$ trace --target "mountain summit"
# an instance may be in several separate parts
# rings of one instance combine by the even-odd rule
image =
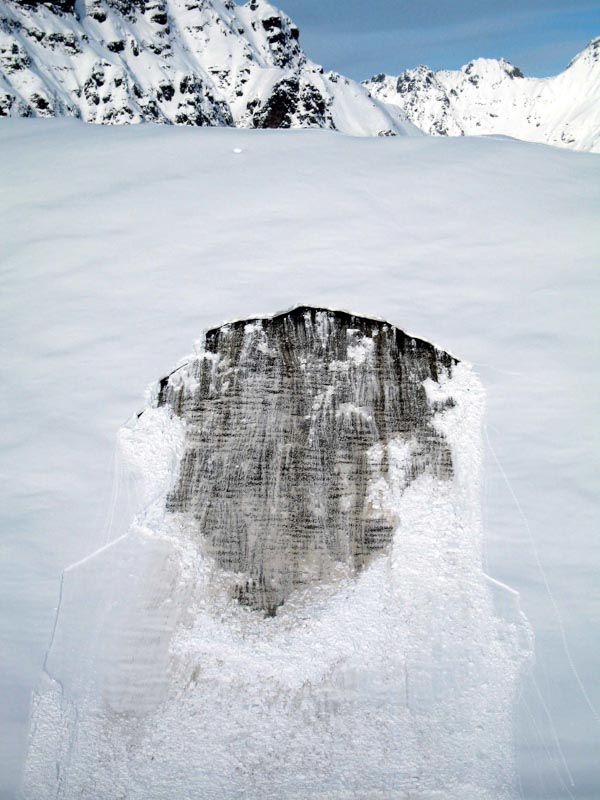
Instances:
[[[574,58],[563,72],[556,76],[542,79],[525,77],[521,70],[503,59],[498,60],[481,58],[470,62],[459,70],[434,71],[423,65],[404,72],[397,77],[380,74],[363,83],[375,98],[402,109],[412,122],[428,134],[457,136],[461,135],[498,134],[580,150],[600,151],[600,37],[592,40],[584,50]]]
[[[0,4],[0,116],[74,116],[89,122],[105,124],[151,122],[201,126],[209,125],[260,128],[321,127],[359,135],[418,133],[399,109],[385,106],[370,96],[364,87],[310,61],[299,46],[299,30],[287,16],[263,0],[253,0],[241,7],[229,0],[6,0]]]

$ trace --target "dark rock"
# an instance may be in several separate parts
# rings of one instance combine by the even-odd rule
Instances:
[[[42,112],[49,111],[51,107],[47,99],[37,94],[33,94],[31,98],[32,103],[37,110]]]
[[[522,71],[517,67],[513,65],[509,65],[506,71],[510,78],[523,78],[525,77]]]
[[[19,5],[35,9],[41,6],[45,6],[46,7],[55,13],[70,13],[74,13],[75,7],[75,0],[18,0]]]
[[[333,123],[328,113],[328,105],[326,100],[320,92],[313,86],[309,84],[301,86],[299,79],[292,77],[281,81],[274,86],[271,94],[262,106],[248,104],[249,110],[259,109],[254,113],[253,122],[255,128],[290,128],[296,121],[305,126],[333,127]]]
[[[175,90],[173,86],[168,83],[164,83],[159,86],[157,92],[157,99],[162,100],[171,101],[175,94]]]
[[[123,16],[134,19],[138,14],[143,14],[146,10],[146,0],[105,0],[108,6],[109,6],[118,12]]]
[[[186,420],[185,448],[176,485],[166,501],[169,512],[187,514],[207,555],[231,577],[231,595],[243,604],[272,616],[295,590],[329,578],[333,570],[343,568],[354,574],[389,545],[397,520],[384,515],[370,493],[373,482],[389,476],[389,441],[404,443],[408,450],[403,466],[405,487],[425,472],[443,481],[453,476],[452,458],[444,437],[433,425],[434,408],[427,399],[423,381],[451,372],[456,360],[432,345],[409,336],[388,323],[336,311],[302,307],[270,318],[236,322],[209,331],[205,338],[206,354],[160,381],[157,403]]]
[[[116,53],[123,52],[125,48],[125,43],[122,39],[118,41],[114,41],[107,44],[107,47],[111,52]]]
[[[291,118],[298,105],[299,93],[299,80],[295,78],[288,78],[275,85],[271,94],[254,121],[256,128],[289,128],[291,124]]]
[[[262,22],[263,28],[267,31],[271,31],[282,28],[282,18],[278,16],[274,16],[267,19],[263,19]]]
[[[234,124],[228,105],[222,101],[217,101],[214,97],[206,88],[200,79],[195,76],[189,75],[183,77],[180,81],[179,88],[180,94],[184,95],[184,101],[179,104],[175,118],[175,124],[194,126],[209,126],[215,124],[215,115],[222,125],[229,126]]]

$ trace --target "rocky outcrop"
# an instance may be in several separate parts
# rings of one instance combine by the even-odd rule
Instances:
[[[186,444],[177,482],[167,501],[168,511],[191,516],[204,552],[232,577],[231,590],[240,603],[272,615],[295,590],[331,576],[340,567],[356,573],[388,546],[399,521],[387,513],[378,498],[378,485],[390,479],[386,448],[392,440],[406,451],[403,480],[406,486],[425,472],[443,481],[452,478],[452,458],[444,437],[431,423],[437,408],[426,399],[425,383],[451,374],[454,359],[425,342],[409,336],[388,323],[335,311],[302,307],[271,318],[240,321],[207,332],[204,356],[177,370],[161,383],[157,405],[167,406],[185,421]]]

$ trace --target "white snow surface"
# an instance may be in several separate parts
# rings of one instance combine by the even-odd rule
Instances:
[[[502,139],[396,138],[356,139],[322,131],[270,132],[140,126],[90,127],[74,121],[8,120],[0,124],[0,218],[2,249],[2,382],[5,394],[0,435],[3,463],[1,633],[3,640],[1,790],[12,799],[25,753],[29,695],[44,665],[65,567],[64,591],[70,591],[69,574],[86,586],[86,569],[98,570],[103,558],[88,558],[99,547],[122,548],[122,578],[149,540],[147,520],[125,535],[132,521],[126,497],[110,495],[123,467],[114,457],[116,432],[143,402],[141,389],[166,373],[202,330],[228,319],[278,311],[300,302],[347,309],[383,318],[473,363],[487,394],[483,518],[485,571],[518,591],[536,635],[536,668],[524,686],[517,716],[517,758],[524,798],[596,798],[599,783],[598,746],[600,591],[597,503],[598,285],[600,166],[594,156]],[[147,548],[131,585],[132,606],[145,603],[142,575],[171,574],[171,551]],[[160,461],[165,476],[177,451],[179,434],[173,429]],[[150,697],[160,697],[163,651],[158,647]],[[125,714],[141,697],[123,697],[109,680],[106,688]],[[164,491],[158,481],[142,499],[151,505]],[[118,637],[104,656],[109,667],[119,655]],[[156,608],[162,625],[170,625],[169,605]],[[129,643],[128,616],[114,623]],[[134,424],[123,435],[138,453]],[[63,662],[73,642],[61,642]],[[89,630],[83,608],[77,622]],[[499,604],[511,595],[499,587]],[[52,672],[52,650],[45,665]]]
[[[541,142],[584,151],[600,152],[600,37],[596,37],[559,75],[546,78],[525,77],[518,68],[504,60],[478,58],[457,70],[440,70],[435,72],[424,66],[409,70],[396,77],[381,74],[363,83],[375,98],[402,109],[411,121],[428,134],[457,136],[463,135],[502,134],[529,141]]]

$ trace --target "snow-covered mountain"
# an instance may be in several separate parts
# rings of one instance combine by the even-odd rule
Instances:
[[[255,128],[321,127],[358,135],[419,134],[420,130],[433,135],[501,134],[582,150],[600,151],[600,38],[594,39],[563,73],[548,79],[525,78],[520,70],[504,60],[478,59],[456,71],[433,71],[423,65],[394,77],[382,73],[360,85],[309,60],[299,45],[299,30],[289,17],[264,0],[251,0],[241,7],[230,0],[0,0],[0,116],[74,116],[89,122],[112,124],[147,121],[197,126],[231,126]]]
[[[477,59],[457,70],[433,71],[425,66],[419,66],[396,77],[380,74],[364,82],[374,98],[401,108],[418,127],[431,135],[451,135],[503,134],[526,140],[542,142],[574,149],[600,152],[600,36],[573,59],[565,71],[556,76],[542,79],[525,77],[518,68],[504,60]]]
[[[299,46],[299,30],[287,16],[263,0],[252,0],[242,7],[229,0],[4,0],[0,5],[0,116],[72,116],[96,123],[122,123],[148,121],[198,126],[211,125],[257,128],[315,127],[336,129],[357,135],[419,133],[398,109],[374,101],[364,87],[310,61]]]

